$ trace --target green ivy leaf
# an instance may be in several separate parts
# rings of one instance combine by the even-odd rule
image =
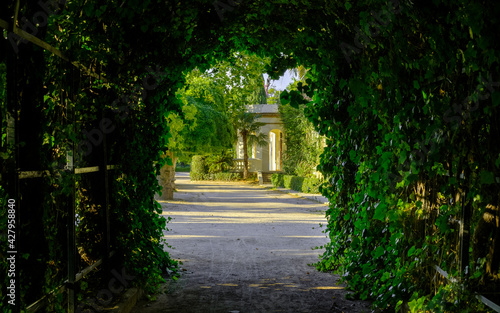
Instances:
[[[385,204],[378,204],[375,210],[375,214],[374,214],[373,218],[382,221],[384,221],[386,216],[387,210],[387,205]]]
[[[384,282],[388,280],[391,276],[391,273],[389,272],[384,272],[384,273],[381,278],[381,281]]]
[[[350,149],[349,154],[351,161],[355,162],[356,156],[356,152],[355,150],[351,150]]]
[[[407,255],[409,257],[415,254],[416,248],[417,247],[413,246],[408,250]]]
[[[284,90],[280,95],[280,101],[282,105],[286,105],[290,103],[291,102],[291,98],[288,91],[286,90]]]
[[[342,89],[347,85],[347,81],[345,79],[341,79],[339,83],[340,90],[341,89]]]
[[[484,171],[484,170],[480,172],[480,183],[483,184],[492,184],[495,182],[494,177],[494,173],[489,171]]]
[[[374,253],[373,257],[376,259],[382,256],[383,254],[384,256],[385,250],[382,246],[378,246]]]

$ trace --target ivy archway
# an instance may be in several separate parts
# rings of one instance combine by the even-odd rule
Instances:
[[[196,67],[207,69],[218,59],[229,59],[233,51],[247,51],[272,58],[267,74],[276,77],[286,69],[302,65],[309,69],[309,79],[295,92],[282,96],[282,103],[296,106],[307,102],[306,113],[319,132],[327,137],[327,148],[322,155],[320,169],[327,180],[322,191],[330,200],[327,231],[332,241],[318,266],[325,270],[339,268],[362,299],[372,297],[379,308],[398,307],[402,302],[425,303],[430,310],[451,310],[465,306],[470,299],[462,293],[463,300],[451,305],[447,299],[457,297],[455,286],[430,285],[436,266],[478,293],[498,285],[500,229],[493,221],[499,220],[499,145],[498,138],[499,71],[498,4],[482,1],[415,3],[408,1],[363,1],[359,2],[304,1],[275,2],[253,1],[197,1],[166,3],[155,1],[110,1],[103,5],[82,1],[34,4],[22,1],[0,4],[1,25],[5,30],[0,52],[7,93],[2,94],[2,134],[16,125],[15,141],[2,138],[2,155],[6,162],[2,174],[2,200],[16,195],[16,171],[61,171],[60,164],[67,164],[67,152],[81,145],[82,165],[103,161],[89,150],[101,147],[100,136],[92,130],[107,131],[116,143],[109,152],[109,157],[123,172],[114,185],[115,210],[110,216],[116,223],[116,247],[137,276],[152,286],[159,281],[160,267],[172,264],[159,242],[165,222],[158,219],[152,197],[158,189],[156,176],[169,134],[164,118],[165,112],[181,110],[174,93],[183,83],[183,73]],[[23,238],[25,242],[35,237],[41,251],[21,262],[37,262],[49,288],[61,283],[62,276],[50,275],[64,267],[48,252],[50,244],[61,241],[61,235],[46,223]],[[23,201],[39,215],[26,216],[28,222],[56,220],[58,216],[53,197],[68,196],[72,180],[50,180],[38,197]],[[29,33],[46,44],[41,43],[25,34]]]

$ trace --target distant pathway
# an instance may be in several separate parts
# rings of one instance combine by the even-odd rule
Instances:
[[[365,302],[344,300],[345,292],[344,287],[336,285],[337,276],[326,273],[320,273],[306,264],[317,262],[321,250],[310,249],[324,244],[328,241],[318,223],[326,224],[324,213],[327,206],[274,191],[264,189],[260,186],[240,183],[202,182],[189,182],[188,173],[178,173],[175,201],[162,201],[164,215],[174,219],[166,226],[171,230],[165,233],[165,238],[174,249],[167,248],[172,257],[182,261],[182,277],[176,282],[170,282],[164,287],[166,294],[161,294],[155,302],[140,302],[132,312],[198,313],[221,312],[245,313],[260,312],[370,312]]]

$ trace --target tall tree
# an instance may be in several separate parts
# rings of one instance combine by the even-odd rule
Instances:
[[[201,75],[200,70],[196,69],[186,75],[186,86],[177,92],[177,97],[181,104],[181,112],[170,111],[166,117],[170,136],[167,143],[168,151],[163,155],[167,162],[160,171],[160,183],[162,187],[162,194],[161,199],[168,200],[173,199],[173,192],[175,188],[175,166],[179,157],[186,158],[196,154],[216,153],[231,148],[235,138],[235,132],[229,117],[225,112],[224,101],[224,89],[216,84],[208,77]]]
[[[205,154],[218,153],[226,149],[230,149],[235,140],[235,130],[232,126],[239,112],[244,112],[246,104],[266,103],[266,99],[262,74],[267,63],[266,59],[243,53],[234,53],[229,60],[217,62],[213,67],[204,71],[196,68],[185,75],[185,84],[176,94],[180,102],[181,112],[169,112],[167,116],[170,137],[167,144],[168,150],[164,155],[168,162],[161,168],[160,181],[162,188],[162,199],[173,199],[173,191],[175,187],[175,165],[179,157],[184,158],[197,154]],[[255,139],[251,135],[250,140]]]
[[[267,104],[267,98],[266,87],[264,77],[262,73],[259,78],[260,82],[261,81],[260,85],[256,84],[255,90],[249,97],[248,101],[252,104]]]
[[[211,78],[218,90],[223,92],[223,102],[227,112],[234,118],[240,112],[245,110],[245,105],[258,104],[266,103],[263,77],[266,67],[269,63],[269,59],[242,52],[234,52],[229,60],[217,62],[213,68],[204,73],[200,73],[200,75]]]

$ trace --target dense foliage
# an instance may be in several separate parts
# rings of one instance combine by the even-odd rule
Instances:
[[[77,272],[104,255],[105,235],[102,228],[103,178],[91,173],[86,183],[65,172],[66,168],[116,164],[115,170],[109,171],[111,239],[109,249],[117,251],[112,267],[124,268],[135,277],[134,283],[142,286],[149,292],[155,291],[165,274],[175,270],[176,263],[164,249],[164,234],[167,219],[161,213],[160,205],[153,198],[160,189],[157,179],[159,168],[169,160],[164,158],[170,136],[167,117],[171,112],[182,113],[175,91],[183,85],[183,73],[194,68],[195,54],[186,55],[177,45],[193,34],[195,26],[191,21],[198,18],[196,11],[186,10],[181,4],[165,6],[173,15],[166,19],[162,10],[157,11],[160,2],[128,2],[110,1],[99,5],[94,2],[72,1],[64,4],[50,3],[51,12],[48,17],[36,2],[21,2],[19,17],[31,24],[31,17],[45,15],[49,23],[40,23],[27,30],[61,50],[74,64],[69,63],[25,40],[19,41],[14,34],[5,31],[0,42],[2,135],[2,174],[1,200],[12,198],[29,210],[22,211],[19,240],[22,244],[19,249],[20,292],[22,307],[27,306],[62,284],[67,278],[66,234],[69,209],[77,202],[77,240],[78,249]],[[50,176],[25,181],[20,185],[21,199],[15,193],[15,182],[10,175],[11,170],[50,171]],[[20,121],[16,126],[16,142],[11,150],[4,135],[9,121],[6,111]],[[0,6],[0,19],[11,21],[16,5],[3,2]],[[64,296],[60,295],[45,309],[49,312],[63,311]],[[82,294],[92,277],[86,277],[77,284],[78,299],[81,304]],[[8,264],[4,254],[6,241],[2,240],[0,268],[4,270]],[[208,45],[200,42],[198,54],[210,49]],[[5,290],[1,289],[0,296],[1,304],[7,304]],[[5,72],[9,89],[6,103],[4,83]],[[156,49],[161,44],[173,45],[171,50]],[[99,283],[89,295],[93,298],[101,287]],[[217,13],[205,10],[203,14],[217,18]],[[5,216],[1,214],[2,225],[7,225]],[[101,271],[103,278],[111,274]],[[107,151],[107,161],[101,157]],[[2,287],[7,285],[2,277]],[[76,194],[71,193],[75,184]]]
[[[262,74],[267,60],[253,55],[249,55],[241,52],[232,54],[227,61],[220,60],[207,70],[201,71],[198,67],[184,75],[185,83],[176,93],[182,108],[182,113],[170,112],[167,118],[171,136],[168,143],[169,150],[186,161],[194,154],[215,154],[220,155],[224,151],[232,148],[236,140],[238,114],[245,110],[245,104],[265,103],[266,99]]]
[[[305,116],[304,111],[305,105],[295,108],[289,105],[279,105],[279,110],[285,133],[285,143],[287,148],[283,154],[283,168],[285,172],[291,175],[295,175],[305,177],[312,177],[317,165],[319,164],[319,157],[323,149],[323,139],[316,131],[313,125]]]
[[[205,163],[205,156],[201,155],[196,155],[192,157],[191,164],[191,169],[190,174],[205,174],[209,171],[207,171],[207,167]]]
[[[208,172],[211,173],[218,173],[225,172],[231,169],[232,169],[234,161],[233,160],[233,152],[229,150],[230,151],[224,151],[218,154],[214,154],[207,156],[206,160],[206,164],[208,168]]]
[[[187,161],[193,155],[197,153],[216,153],[226,149],[231,148],[235,138],[235,132],[232,126],[231,114],[228,110],[228,105],[224,98],[224,94],[225,86],[221,86],[213,79],[202,73],[197,68],[185,75],[186,82],[184,86],[176,92],[176,96],[181,102],[182,110],[182,114],[170,113],[168,117],[170,132],[173,136],[169,139],[168,146],[169,150],[174,152],[178,156]]]
[[[227,151],[220,154],[204,155],[196,155],[192,157],[191,166],[190,177],[192,181],[203,180],[232,181],[239,180],[241,177],[240,173],[229,172],[228,170],[232,167],[233,161],[232,152]]]
[[[171,136],[167,119],[170,113],[183,114],[181,102],[174,93],[184,85],[184,74],[198,67],[202,73],[216,64],[216,59],[231,60],[237,50],[269,57],[265,70],[274,78],[299,64],[309,69],[307,86],[298,86],[300,92],[282,92],[280,103],[306,106],[304,111],[319,133],[326,137],[327,148],[322,154],[319,168],[327,181],[321,192],[331,200],[326,231],[331,240],[317,267],[326,270],[340,269],[346,282],[362,299],[373,299],[375,307],[392,310],[404,301],[412,308],[439,312],[480,311],[472,293],[498,288],[500,241],[499,220],[500,134],[499,112],[500,96],[498,20],[500,5],[493,1],[437,0],[424,2],[372,0],[354,1],[229,1],[224,7],[218,2],[199,0],[171,2],[153,1],[107,1],[105,5],[89,1],[69,1],[35,33],[96,75],[92,76],[27,42],[10,40],[6,31],[0,47],[0,63],[6,63],[9,113],[19,112],[20,142],[16,142],[21,170],[56,170],[63,174],[46,179],[42,188],[30,188],[30,196],[22,200],[35,212],[26,218],[22,290],[29,301],[64,282],[64,250],[55,243],[63,242],[67,203],[60,199],[71,194],[72,180],[61,171],[71,147],[86,140],[82,131],[95,129],[105,113],[113,120],[109,161],[118,165],[123,175],[113,176],[113,217],[116,239],[113,243],[141,284],[148,284],[153,291],[162,266],[174,264],[161,245],[165,221],[152,197],[159,188],[156,177]],[[460,265],[458,237],[462,212],[466,212],[463,227],[470,225],[471,243],[466,271]],[[81,166],[94,166],[101,146],[93,145],[93,152],[82,150]],[[445,286],[434,279],[436,264],[458,280]],[[20,16],[32,17],[40,9],[35,2],[21,2]],[[11,21],[15,5],[10,3],[1,3],[0,18]],[[10,164],[15,156],[2,135],[2,157]],[[13,183],[2,174],[2,189],[7,199]],[[2,101],[2,134],[8,125]],[[255,89],[242,96],[235,92],[232,99],[248,99]],[[7,268],[2,256],[0,269]],[[0,301],[6,303],[3,289]]]
[[[499,190],[497,180],[500,169],[498,125],[499,81],[498,18],[499,5],[480,1],[435,1],[426,4],[394,1],[359,1],[355,3],[330,3],[325,14],[314,21],[302,20],[305,31],[318,57],[304,56],[312,69],[309,84],[304,89],[311,100],[305,112],[321,134],[326,136],[328,149],[322,154],[320,168],[328,183],[322,193],[330,199],[327,230],[331,240],[317,267],[324,270],[339,269],[344,278],[362,299],[374,299],[374,306],[390,310],[407,301],[414,310],[426,308],[434,312],[477,311],[483,310],[469,293],[458,293],[461,288],[474,292],[480,292],[498,286],[499,248],[499,228],[488,222],[499,218]],[[460,228],[457,221],[462,219],[463,227],[471,226],[471,249],[465,248],[465,257],[460,258],[458,235]],[[433,265],[438,265],[459,281],[445,287],[433,279],[437,274]],[[306,102],[299,92],[282,95],[282,103],[300,104]],[[466,261],[462,272],[459,265],[461,259]]]

